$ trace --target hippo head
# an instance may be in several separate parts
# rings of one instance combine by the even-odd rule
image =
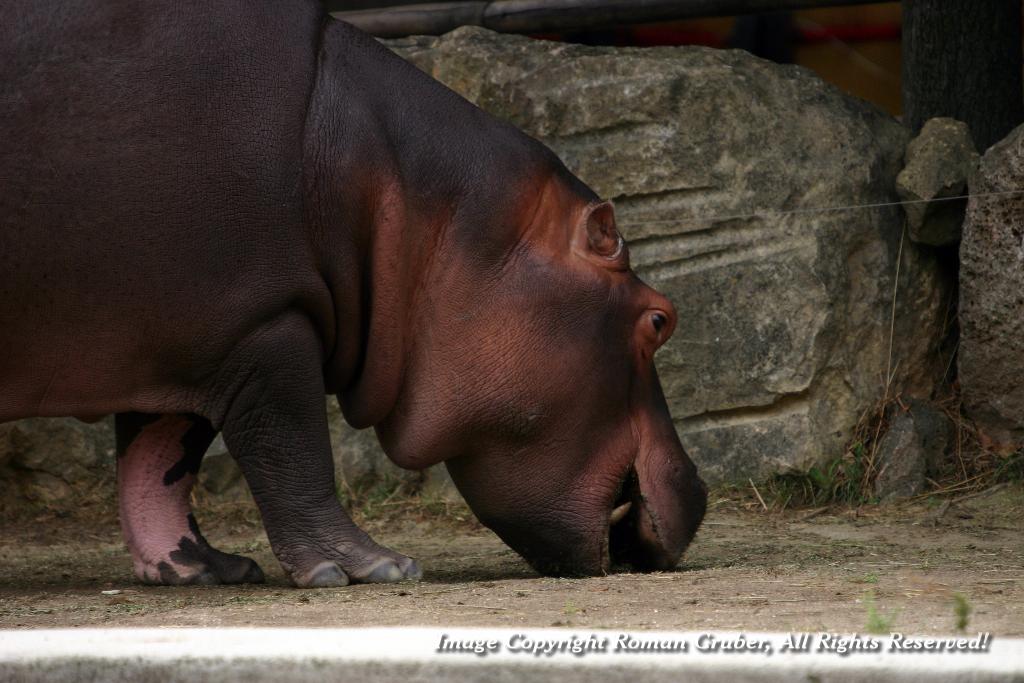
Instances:
[[[433,246],[428,275],[413,290],[413,311],[401,356],[401,382],[387,415],[375,424],[385,450],[399,465],[416,468],[444,460],[456,485],[478,518],[543,574],[597,576],[616,564],[643,570],[665,570],[674,567],[699,526],[705,511],[706,490],[677,436],[655,371],[654,354],[674,332],[678,314],[668,299],[643,283],[630,269],[629,252],[616,227],[613,208],[561,167],[519,187],[504,187],[504,197],[481,195],[454,218],[455,232]]]

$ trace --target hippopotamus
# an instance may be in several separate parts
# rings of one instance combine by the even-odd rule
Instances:
[[[204,452],[219,432],[244,475],[279,563],[294,586],[321,587],[419,578],[417,561],[378,544],[353,523],[336,496],[325,396],[335,395],[345,418],[354,428],[374,427],[387,456],[404,469],[444,463],[474,514],[541,573],[598,576],[617,566],[660,571],[674,567],[703,519],[706,491],[675,432],[652,359],[678,325],[674,304],[636,277],[613,211],[544,145],[476,107],[310,0],[134,1],[69,0],[54,4],[12,0],[3,5],[0,38],[0,422],[38,416],[115,417],[120,522],[138,579],[159,584],[259,582],[265,575],[252,560],[210,547],[190,510],[189,498]]]

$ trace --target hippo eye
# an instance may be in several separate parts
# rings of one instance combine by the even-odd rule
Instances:
[[[656,333],[660,333],[664,327],[667,323],[667,317],[661,313],[654,313],[651,317],[651,321]]]

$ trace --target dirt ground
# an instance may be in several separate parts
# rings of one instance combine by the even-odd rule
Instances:
[[[113,514],[108,511],[4,522],[0,540],[0,628],[100,626],[362,626],[374,625],[507,626],[688,630],[898,631],[933,634],[954,632],[959,614],[969,611],[966,632],[988,631],[997,636],[1024,636],[1024,485],[1014,484],[952,504],[932,500],[900,507],[766,513],[723,496],[714,497],[703,529],[676,572],[648,574],[617,573],[605,577],[569,580],[539,577],[494,536],[474,523],[421,513],[405,520],[373,519],[361,521],[378,540],[420,559],[426,574],[421,583],[352,586],[340,589],[298,590],[287,585],[252,510],[198,511],[210,542],[228,551],[253,555],[268,574],[268,584],[258,586],[148,587],[134,582]]]

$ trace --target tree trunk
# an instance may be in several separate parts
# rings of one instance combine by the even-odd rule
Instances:
[[[903,48],[902,70],[904,123],[916,134],[929,118],[941,116],[955,118],[968,124],[977,147],[982,152],[1024,121],[1024,89],[1022,85],[1022,9],[1020,0],[903,0]]]

